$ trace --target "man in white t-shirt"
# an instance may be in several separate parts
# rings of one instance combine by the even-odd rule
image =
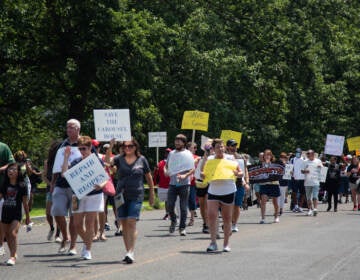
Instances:
[[[318,196],[320,184],[320,177],[322,164],[321,160],[315,157],[313,150],[310,150],[306,153],[308,158],[304,162],[303,168],[302,169],[302,173],[305,174],[305,179],[304,183],[306,194],[308,205],[308,216],[317,215]]]
[[[291,210],[294,212],[303,212],[302,207],[305,200],[305,193],[304,182],[305,176],[301,171],[301,170],[303,166],[304,160],[302,157],[302,152],[301,148],[297,148],[296,150],[295,157],[291,159],[290,163],[293,164],[292,185],[292,192],[291,197],[293,206],[295,207]],[[298,200],[298,196],[299,194],[299,198]]]

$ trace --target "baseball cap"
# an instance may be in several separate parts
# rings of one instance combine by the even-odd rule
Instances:
[[[106,149],[110,148],[110,144],[107,143],[103,145],[103,148]]]
[[[237,144],[236,140],[232,139],[230,139],[226,142],[226,146],[236,146]]]
[[[91,142],[94,147],[98,147],[100,144],[100,142],[95,139],[92,139]]]
[[[346,157],[348,159],[352,159],[352,157],[349,153]]]

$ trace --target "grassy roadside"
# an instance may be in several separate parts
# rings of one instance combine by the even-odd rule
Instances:
[[[38,191],[35,193],[34,198],[34,202],[32,210],[30,213],[31,218],[32,217],[45,216],[46,198],[46,187],[43,183],[38,186]],[[165,206],[164,203],[159,201],[157,197],[155,200],[155,204],[154,207],[150,207],[148,200],[148,194],[146,190],[145,192],[145,199],[143,203],[143,211],[148,211],[156,209],[164,209]]]

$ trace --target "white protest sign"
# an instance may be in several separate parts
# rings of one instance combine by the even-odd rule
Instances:
[[[211,139],[203,135],[201,135],[201,149],[204,150],[206,149],[204,147],[209,141]]]
[[[92,191],[96,185],[100,185],[110,179],[106,172],[104,168],[101,164],[96,154],[93,153],[89,156],[81,161],[70,169],[65,172],[64,176],[68,182],[78,199],[82,198]]]
[[[94,110],[94,118],[95,132],[96,140],[101,141],[108,141],[114,138],[119,141],[130,141],[131,137],[130,116],[129,109],[110,109],[108,110]]]
[[[325,154],[330,155],[341,156],[343,153],[343,148],[345,140],[345,137],[343,136],[334,135],[330,134],[327,134],[325,148]]]
[[[242,171],[245,177],[245,163],[244,159],[237,159],[238,165],[239,163],[240,168]]]
[[[167,145],[167,133],[165,132],[149,132],[148,135],[148,146],[151,147],[166,147]]]
[[[291,180],[291,175],[293,171],[294,166],[292,165],[294,164],[286,164],[285,167],[285,169],[283,177],[284,180]]]
[[[189,169],[194,169],[194,160],[193,156],[191,152],[187,150],[183,150],[185,151],[178,152],[176,151],[170,152],[168,159],[168,172],[170,176],[175,175],[184,171],[191,170]]]
[[[196,168],[194,174],[195,179],[200,180],[202,180],[201,175],[201,167],[203,163],[204,159],[202,158],[201,158],[198,163]]]
[[[61,173],[64,159],[64,155],[65,147],[61,147],[63,148],[58,149],[55,159],[52,172],[55,173]],[[71,162],[76,159],[82,157],[82,156],[78,148],[79,147],[71,147],[71,153],[68,160],[68,164],[69,166]]]
[[[325,183],[327,175],[328,167],[323,166],[321,167],[320,176],[320,182]]]

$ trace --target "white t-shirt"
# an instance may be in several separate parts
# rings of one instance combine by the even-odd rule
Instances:
[[[310,160],[308,159],[304,161],[303,170],[307,170],[311,172],[305,174],[305,177],[304,186],[319,186],[320,184],[321,169],[322,163],[320,159],[315,158],[314,160]]]
[[[305,178],[305,174],[301,173],[301,171],[303,168],[304,160],[302,158],[298,158],[294,157],[292,161],[293,167],[293,176],[295,180],[304,180]]]

